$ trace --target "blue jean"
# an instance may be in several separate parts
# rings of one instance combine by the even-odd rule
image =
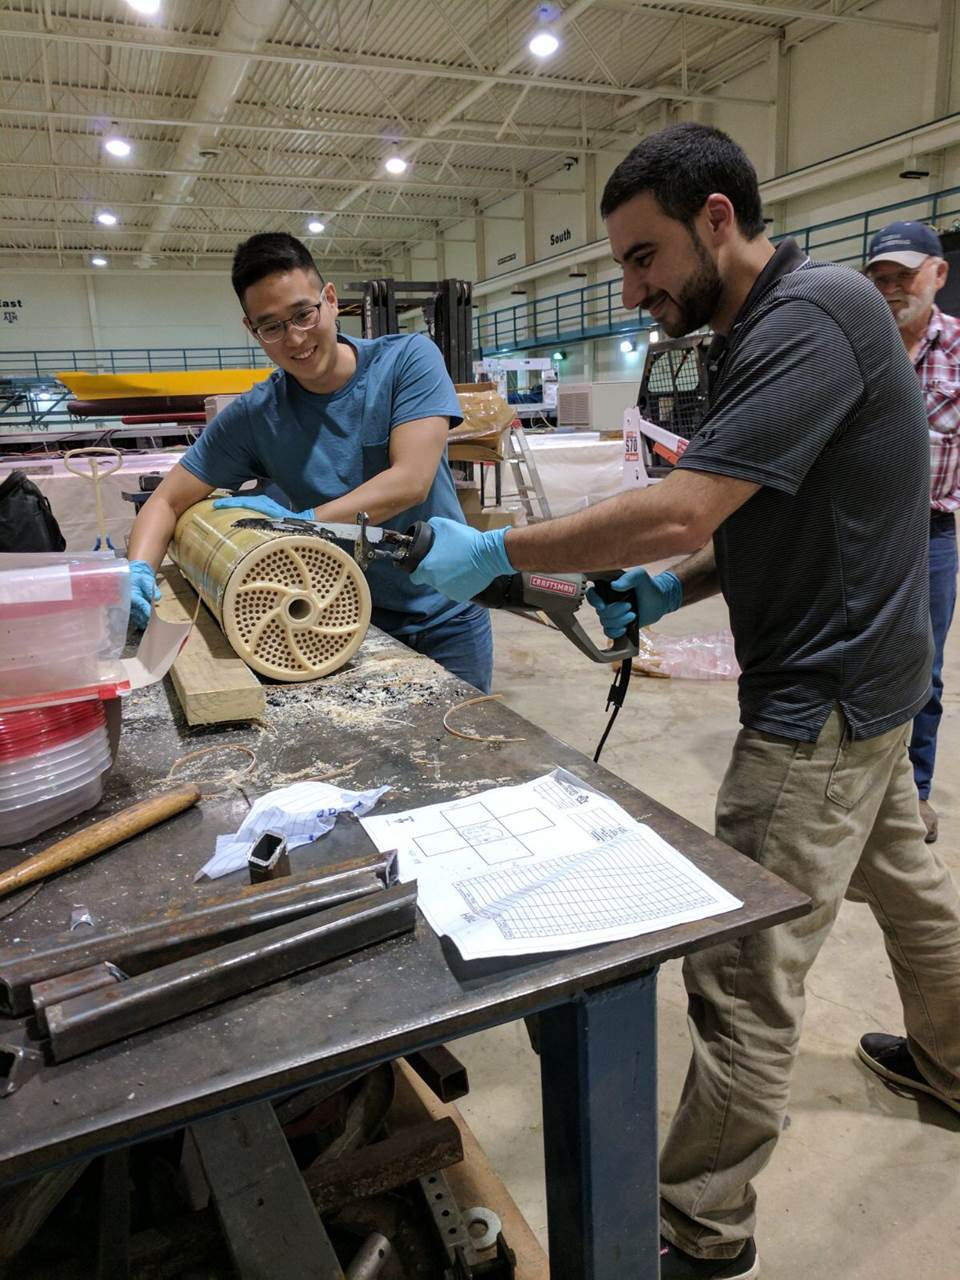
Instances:
[[[955,520],[933,517],[929,549],[930,609],[935,645],[935,651],[932,670],[932,693],[928,702],[914,720],[909,752],[920,799],[928,799],[934,771],[937,732],[942,714],[942,675],[945,642],[954,612],[957,594],[958,554]]]
[[[429,657],[463,680],[473,685],[485,694],[491,692],[493,659],[492,632],[488,610],[472,603],[461,612],[433,627],[399,637],[406,644],[417,652]]]

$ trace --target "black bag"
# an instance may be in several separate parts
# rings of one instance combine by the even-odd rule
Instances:
[[[64,551],[66,544],[47,498],[22,470],[14,470],[0,485],[0,552],[29,552]]]

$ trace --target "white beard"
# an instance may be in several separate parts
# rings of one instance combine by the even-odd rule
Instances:
[[[899,299],[888,299],[888,303],[895,301],[902,303],[898,310],[891,308],[896,323],[900,329],[915,327],[929,311],[933,305],[937,290],[936,284],[925,286],[920,293],[915,293]]]
[[[912,328],[932,305],[932,298],[928,299],[914,296],[907,300],[899,309],[893,312],[895,320],[899,328]]]

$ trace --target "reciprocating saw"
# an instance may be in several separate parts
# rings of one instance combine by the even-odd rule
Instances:
[[[609,585],[623,570],[584,573],[517,572],[497,578],[475,598],[475,602],[487,608],[542,613],[586,656],[599,663],[628,662],[638,651],[638,629],[634,625],[610,647],[601,649],[587,633],[576,617],[591,582],[604,602],[623,598],[622,594],[613,592]],[[387,560],[408,573],[413,572],[433,547],[434,529],[427,523],[420,520],[405,533],[369,524],[362,512],[355,525],[290,518],[243,517],[234,522],[237,527],[284,533],[310,534],[348,546],[361,568],[365,569],[372,560]]]
[[[634,621],[623,635],[606,648],[599,647],[576,619],[589,583],[605,603],[624,598],[609,585],[623,570],[585,573],[517,572],[494,579],[474,600],[484,607],[524,613],[541,613],[585,655],[595,662],[620,665],[607,694],[606,710],[612,712],[592,759],[597,761],[625,698],[632,669],[632,659],[639,650],[639,623]],[[348,546],[363,570],[374,560],[387,560],[411,574],[431,550],[435,535],[429,523],[419,520],[405,533],[369,524],[365,513],[359,513],[356,524],[303,520],[299,518],[240,517],[235,523],[236,527],[283,533],[310,534]]]

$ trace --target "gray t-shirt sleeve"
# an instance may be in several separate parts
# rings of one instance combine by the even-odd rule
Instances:
[[[790,299],[768,313],[752,332],[746,334],[731,354],[718,394],[694,439],[679,460],[678,467],[730,476],[795,495],[814,462],[863,398],[865,387],[858,361],[845,332],[825,310],[808,300]]]
[[[181,464],[200,480],[215,487],[235,488],[263,472],[253,447],[253,434],[245,398],[241,396],[227,405],[205,429],[200,436],[182,457]]]

